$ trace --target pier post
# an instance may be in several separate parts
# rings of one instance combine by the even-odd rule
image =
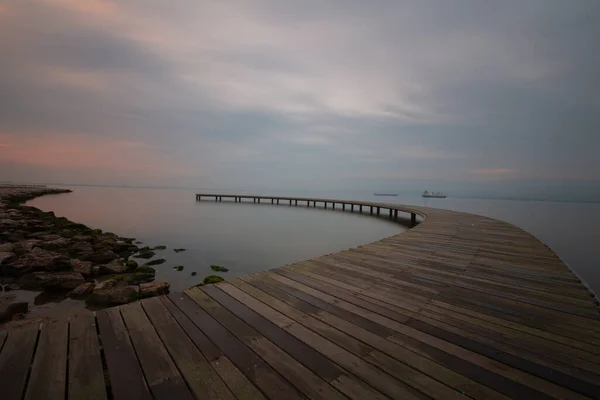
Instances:
[[[215,202],[219,201],[218,200],[218,196],[215,196]]]
[[[279,199],[277,199],[277,205],[279,205]]]
[[[373,215],[373,206],[370,206],[370,215]]]
[[[309,207],[310,207],[310,200],[307,200],[306,202],[306,206]]]
[[[260,200],[262,199],[258,198],[258,202],[260,205]]]
[[[316,208],[316,201],[313,201],[313,208]]]
[[[295,202],[295,206],[299,205],[298,204],[298,200],[296,198]]]
[[[376,210],[378,218],[380,215],[380,207],[377,207],[377,210]]]
[[[274,200],[273,197],[271,200],[271,204],[274,204]]]
[[[200,195],[196,195],[196,201],[200,201],[201,200],[201,196]]]
[[[361,204],[359,207],[359,212],[362,213],[362,209],[363,207]]]
[[[256,199],[257,200],[254,196],[253,201],[253,203],[256,203]]]
[[[327,202],[324,202],[324,209],[327,209]]]
[[[345,208],[346,204],[344,203],[342,203],[342,211],[345,211]]]
[[[397,220],[398,218],[398,210],[396,210],[398,209],[394,210],[394,219]]]
[[[415,213],[411,213],[411,226],[417,225],[416,224],[416,215]]]
[[[392,217],[392,209],[389,209],[389,218],[391,221]]]
[[[335,203],[332,203],[332,209],[335,210]]]
[[[292,200],[290,198],[289,202],[289,206],[293,205],[292,204]]]
[[[351,204],[351,212],[354,212],[354,204]]]

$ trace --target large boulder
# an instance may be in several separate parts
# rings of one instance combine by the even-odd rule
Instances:
[[[41,271],[61,270],[72,269],[68,262],[68,258],[60,254],[52,252],[36,247],[30,252],[7,264],[2,266],[2,270],[3,274],[17,276],[32,272]]]
[[[127,271],[128,267],[121,262],[121,261],[116,259],[107,264],[103,265],[100,266],[99,270],[99,274],[119,274],[123,273]]]
[[[137,300],[138,296],[137,290],[132,286],[110,279],[95,286],[92,293],[87,301],[89,304],[99,306],[112,306],[124,304]]]
[[[133,257],[138,258],[149,259],[155,256],[155,253],[151,251],[148,251],[144,252],[139,252],[141,253],[133,256]]]
[[[3,251],[1,252],[0,253],[0,266],[2,266],[5,261],[8,262],[16,256],[14,253],[7,251]]]
[[[87,255],[91,255],[94,251],[92,245],[84,241],[76,241],[72,237],[71,242],[71,243],[75,242],[69,249],[69,254],[76,255],[83,254]]]
[[[152,282],[140,284],[140,288],[139,297],[142,298],[152,297],[160,295],[168,294],[169,292],[170,284],[167,282]]]
[[[24,314],[28,312],[28,302],[16,302],[18,303],[6,304],[0,304],[0,323],[10,321],[15,314]]]
[[[75,272],[77,272],[81,274],[85,277],[91,276],[93,273],[92,263],[88,261],[83,261],[76,259],[71,259],[69,262]]]
[[[93,291],[96,285],[94,283],[90,282],[86,282],[79,285],[69,293],[69,297],[76,298],[81,298],[89,296]]]
[[[19,283],[26,289],[42,289],[50,291],[61,291],[72,290],[86,281],[80,273],[74,272],[35,272],[30,274],[25,275],[19,279]]]

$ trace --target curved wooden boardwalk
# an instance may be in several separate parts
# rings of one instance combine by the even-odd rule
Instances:
[[[570,269],[551,250],[528,233],[512,225],[486,217],[429,208],[390,204],[279,197],[280,204],[307,206],[302,202],[353,204],[367,212],[376,206],[395,219],[397,212],[421,215],[426,220],[409,231],[363,246],[214,285],[188,289],[184,294],[174,294],[101,311],[95,316],[84,316],[60,323],[0,334],[0,398],[106,398],[107,392],[115,399],[163,398],[258,399],[403,399],[600,398],[600,321],[597,302]],[[219,198],[252,201],[257,196],[213,195]]]

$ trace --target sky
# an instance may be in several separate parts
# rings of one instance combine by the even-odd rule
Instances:
[[[204,0],[198,1],[0,0],[0,181],[43,182],[207,188],[339,190],[445,190],[457,193],[529,193],[534,187],[546,193],[600,194],[600,49],[600,1],[532,0],[474,1],[463,0],[367,1]]]

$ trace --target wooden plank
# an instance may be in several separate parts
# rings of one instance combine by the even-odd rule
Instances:
[[[39,330],[39,325],[32,326],[11,330],[7,335],[4,346],[0,355],[0,391],[3,399],[9,400],[22,398],[32,358],[37,341]]]
[[[39,341],[32,366],[31,375],[26,392],[25,399],[64,399],[67,382],[67,352],[69,329],[68,322],[64,321],[43,325],[40,334]]]
[[[326,399],[331,398],[343,398],[340,393],[336,391],[326,383],[341,375],[341,370],[330,363],[314,350],[298,341],[287,333],[279,329],[277,335],[267,320],[261,321],[269,328],[259,331],[255,331],[256,325],[248,325],[243,322],[253,317],[257,320],[258,315],[251,315],[251,309],[244,310],[250,314],[248,318],[244,318],[243,312],[232,304],[227,304],[239,313],[233,313],[212,299],[204,292],[195,288],[185,292],[209,312],[214,314],[228,329],[242,341],[256,352],[268,363],[306,395],[310,398]],[[303,359],[313,368],[324,374],[328,374],[326,382],[284,351],[296,351],[295,344],[302,350],[310,352],[309,355],[315,356],[317,360]],[[211,288],[224,294],[213,286],[206,287]],[[263,330],[268,336],[262,336]],[[276,343],[272,342],[269,338],[275,339]],[[327,364],[319,364],[319,362],[327,362]],[[249,341],[249,337],[255,338]],[[224,298],[219,299],[225,302]]]
[[[155,398],[160,399],[180,398],[183,399],[193,399],[193,396],[179,372],[170,356],[144,312],[139,302],[135,302],[120,307],[121,313],[146,378],[151,392]]]
[[[106,361],[112,395],[115,400],[145,399],[153,399],[147,385],[129,336],[118,307],[101,310],[97,312],[97,319],[100,335],[102,348]]]
[[[167,309],[157,297],[141,301],[143,308],[151,322],[189,387],[196,398],[221,399],[235,399],[232,394],[207,361],[171,315]]]
[[[77,316],[70,320],[69,341],[69,361],[68,398],[75,400],[101,400],[107,398],[100,348],[96,327],[96,322],[94,316],[90,313]]]
[[[268,293],[240,280],[234,280],[232,284],[257,298],[286,315],[307,326],[326,337],[330,329],[323,329],[319,326],[326,324],[350,335],[374,348],[379,350],[439,380],[449,386],[474,398],[500,399],[504,397],[488,388],[458,374],[416,353],[388,341],[383,338],[324,311],[312,307],[304,308],[304,312],[299,311],[303,302],[297,301],[276,289],[267,287]],[[354,353],[363,357],[373,351],[354,347]],[[352,350],[353,346],[347,345],[347,350]],[[343,347],[344,341],[337,340]]]
[[[242,400],[261,400],[265,398],[262,394],[244,375],[206,336],[167,296],[161,296],[160,299],[197,347],[226,384],[237,399]]]
[[[269,398],[298,399],[304,397],[263,360],[242,343],[237,337],[232,334],[205,310],[197,305],[188,295],[182,297],[175,295],[169,295],[170,300],[179,307],[210,340],[217,345],[222,352],[243,372],[245,376]],[[250,340],[257,339],[253,336],[248,336]]]

